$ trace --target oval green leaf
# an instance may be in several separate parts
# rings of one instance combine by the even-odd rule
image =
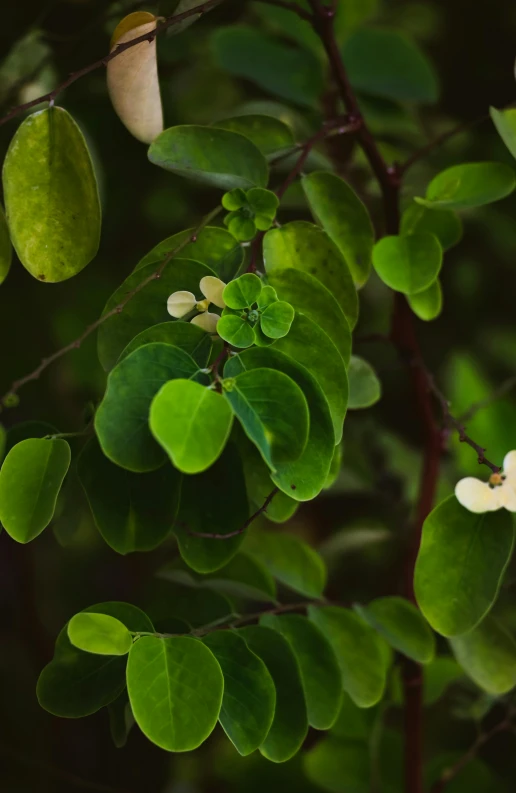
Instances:
[[[357,356],[351,356],[348,370],[349,392],[348,409],[360,409],[367,408],[375,404],[381,398],[382,390],[381,384],[372,366],[365,360]]]
[[[500,696],[512,690],[516,685],[516,642],[511,634],[502,624],[492,617],[488,616],[470,632],[450,639],[451,647],[458,662],[467,675],[481,688],[493,696]]]
[[[199,377],[199,367],[188,354],[179,348],[164,343],[151,343],[137,349],[117,365],[109,375],[106,392],[95,416],[95,429],[104,454],[117,465],[138,473],[155,470],[166,461],[166,454],[151,434],[149,427],[149,415],[153,399],[161,387],[170,380]]]
[[[260,278],[256,275],[252,273],[246,273],[226,286],[223,293],[223,299],[227,307],[234,309],[239,309],[250,308],[257,302],[262,290],[262,283]]]
[[[301,314],[296,314],[291,329],[287,336],[275,342],[274,349],[284,353],[306,368],[318,383],[327,399],[334,427],[335,444],[339,443],[342,437],[343,426],[348,404],[348,379],[343,360],[338,350],[328,336],[311,319]]]
[[[383,645],[384,640],[356,614],[348,609],[333,606],[319,608],[309,607],[309,617],[322,631],[334,649],[340,666],[344,689],[361,709],[371,707],[379,702],[385,689],[387,672],[386,655]]]
[[[516,108],[509,108],[501,111],[491,106],[490,111],[491,118],[499,135],[512,155],[516,158]]]
[[[370,789],[371,768],[370,751],[366,742],[357,740],[343,740],[331,736],[319,742],[304,755],[303,764],[305,772],[309,780],[319,788],[330,793],[369,793]]]
[[[102,315],[110,315],[100,326],[98,334],[98,349],[99,361],[106,371],[111,370],[128,344],[139,334],[152,326],[170,321],[170,316],[167,310],[167,299],[173,292],[182,290],[189,291],[200,297],[200,282],[203,277],[215,275],[214,271],[202,264],[193,260],[174,258],[166,265],[158,279],[153,277],[160,263],[150,262],[127,278],[108,300]],[[125,304],[127,297],[145,281],[145,286]],[[123,311],[119,312],[116,307],[124,303]]]
[[[69,444],[60,438],[56,440],[32,438],[20,442],[9,451],[0,470],[0,521],[8,534],[16,541],[25,544],[36,538],[48,525],[53,517],[59,493],[70,464],[71,456]]]
[[[259,748],[266,739],[274,719],[276,703],[276,689],[272,678],[263,660],[249,649],[244,639],[235,632],[227,631],[210,633],[202,641],[211,650],[221,667],[224,678],[224,694],[219,719],[220,723],[228,737],[241,755],[246,756]]]
[[[250,140],[261,152],[265,157],[269,159],[294,147],[295,142],[291,129],[282,121],[269,115],[248,114],[217,121],[213,126],[241,134]]]
[[[422,612],[434,630],[445,636],[456,636],[471,630],[484,618],[496,599],[503,575],[511,557],[514,541],[514,530],[511,514],[504,510],[479,514],[472,513],[461,506],[453,494],[436,507],[424,523],[422,541],[416,566],[414,586],[417,600]]]
[[[408,295],[421,292],[428,288],[437,277],[442,266],[442,248],[436,236],[427,232],[384,237],[375,246],[373,252],[373,262],[375,270],[380,277],[390,288]]]
[[[154,437],[167,453],[176,468],[185,474],[196,474],[205,471],[218,459],[228,439],[233,419],[233,415],[230,405],[219,393],[190,380],[176,379],[165,384],[153,399],[150,410],[150,428]]]
[[[178,511],[181,488],[181,475],[169,465],[145,474],[136,474],[112,463],[103,453],[97,441],[93,439],[84,447],[77,461],[77,471],[91,509],[97,528],[108,545],[122,555],[137,551],[149,551],[159,546],[171,532]]]
[[[217,722],[221,708],[224,686],[222,671],[211,651],[195,638],[181,637],[162,639],[146,635],[135,642],[131,649],[127,666],[127,687],[132,710],[137,724],[148,739],[163,749],[173,752],[191,751],[201,745],[212,732]]]
[[[309,413],[307,401],[299,386],[287,375],[269,368],[261,368],[241,373],[236,377],[223,381],[224,393],[248,437],[255,443],[268,466],[275,471],[278,464],[297,461],[307,445],[309,426]]]
[[[282,338],[288,334],[294,319],[294,308],[288,303],[284,301],[276,301],[267,307],[263,312],[260,321],[261,329],[266,336],[273,339],[277,339]]]
[[[437,237],[444,252],[459,243],[462,238],[463,232],[462,222],[459,216],[449,209],[430,209],[413,201],[402,215],[400,230],[402,235],[425,232],[433,234]]]
[[[184,477],[181,496],[181,504],[178,519],[174,528],[181,555],[186,564],[198,573],[207,574],[219,569],[228,563],[237,552],[245,536],[245,531],[224,540],[225,535],[242,530],[249,516],[249,509],[242,466],[238,453],[234,444],[230,442],[214,465],[206,472],[193,476]],[[214,538],[196,537],[196,532],[218,535]],[[231,504],[228,506],[228,493],[231,493]]]
[[[220,319],[217,324],[217,332],[220,337],[233,346],[240,349],[244,349],[253,345],[255,341],[255,333],[252,326],[242,317],[231,314],[227,314]]]
[[[261,618],[260,624],[278,631],[290,644],[299,665],[307,709],[308,723],[317,730],[328,730],[333,726],[339,714],[342,698],[342,683],[340,669],[333,649],[319,628],[305,617],[298,615],[267,615]]]
[[[273,722],[267,737],[260,747],[260,753],[270,761],[278,763],[285,762],[295,755],[302,746],[308,730],[308,725],[304,695],[298,663],[288,642],[277,632],[269,628],[260,626],[251,626],[237,631],[243,637],[251,651],[261,658],[270,673],[276,689],[276,704]]]
[[[419,293],[407,296],[408,302],[413,312],[423,321],[431,321],[439,316],[442,310],[443,300],[442,288],[439,279],[436,279],[428,288]]]
[[[149,160],[154,164],[185,177],[226,190],[230,190],[238,187],[246,189],[256,186],[265,187],[268,181],[268,167],[264,156],[252,142],[240,134],[217,128],[191,125],[183,125],[167,129],[152,142],[148,154]]]
[[[328,404],[321,389],[315,380],[305,368],[295,363],[293,359],[274,349],[254,348],[229,359],[224,370],[224,376],[233,377],[244,371],[264,367],[281,371],[297,383],[304,394],[308,404],[310,415],[310,422],[308,440],[302,455],[293,463],[278,464],[276,473],[272,475],[272,480],[285,494],[298,501],[312,500],[324,488],[330,468],[334,450],[334,439],[333,426]],[[273,486],[269,486],[269,493]],[[265,500],[266,493],[261,501]]]
[[[504,198],[512,193],[516,186],[515,174],[512,168],[502,163],[496,162],[480,162],[453,166],[441,172],[432,180],[428,186],[425,198],[414,198],[417,202],[429,208],[461,210],[481,206],[495,202]]]
[[[363,619],[383,636],[393,648],[419,663],[425,664],[431,662],[435,655],[435,638],[429,626],[417,608],[410,602],[404,598],[392,596],[375,599],[366,606],[355,606],[356,610]]]
[[[67,627],[69,640],[74,646],[83,651],[100,655],[119,656],[126,655],[129,651],[133,642],[131,634],[125,625],[117,619],[106,614],[99,613],[81,612],[71,619]]]
[[[125,347],[120,356],[119,362],[135,350],[146,344],[157,342],[169,344],[180,348],[190,355],[200,368],[206,368],[211,354],[213,344],[210,335],[198,326],[189,322],[175,321],[169,321],[152,326],[141,332]]]
[[[291,304],[297,312],[305,315],[319,326],[329,337],[339,351],[347,368],[351,353],[351,333],[348,322],[344,313],[333,295],[318,279],[306,272],[292,268],[272,270],[267,275],[267,281],[276,290],[278,298]]]
[[[351,328],[355,326],[358,316],[358,298],[351,274],[345,260],[337,247],[325,232],[315,225],[304,221],[296,221],[271,230],[265,236],[263,242],[263,251],[265,267],[268,274],[280,269],[295,268],[314,276],[330,291],[343,311]]]
[[[319,598],[323,593],[327,578],[327,572],[324,562],[318,553],[305,542],[296,536],[280,532],[254,531],[246,537],[245,550],[265,566],[276,579],[286,586],[303,595],[313,598]]]
[[[37,279],[47,282],[57,282],[65,280],[79,273],[96,255],[100,239],[101,213],[97,185],[90,155],[82,133],[70,114],[61,107],[52,107],[32,114],[20,126],[11,143],[3,167],[3,182],[6,212],[13,244],[24,267]]]
[[[313,172],[303,178],[302,185],[315,218],[320,222],[326,232],[342,253],[357,286],[363,286],[369,277],[372,264],[372,254],[374,242],[374,230],[368,211],[351,187],[337,175],[330,172]]]

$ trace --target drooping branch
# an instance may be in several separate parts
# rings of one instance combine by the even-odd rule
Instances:
[[[143,42],[152,42],[160,34],[169,28],[193,16],[201,15],[221,4],[224,0],[206,0],[197,6],[179,14],[169,16],[158,23],[153,31],[137,37],[117,46],[112,52],[91,64],[69,75],[64,81],[51,91],[25,103],[19,105],[0,118],[0,126],[18,115],[44,102],[53,102],[60,93],[78,80],[90,73],[104,66],[127,50]]]
[[[240,535],[244,533],[246,530],[258,517],[267,512],[267,510],[274,498],[279,492],[279,488],[275,487],[267,497],[261,507],[252,514],[239,529],[229,533],[223,534],[217,533],[199,532],[188,530],[188,534],[195,537],[206,539],[223,540],[227,540]]]

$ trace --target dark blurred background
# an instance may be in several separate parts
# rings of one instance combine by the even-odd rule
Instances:
[[[219,731],[196,753],[170,756],[150,744],[134,728],[124,749],[113,747],[106,711],[79,721],[59,721],[40,709],[35,696],[36,676],[51,656],[56,635],[71,614],[97,601],[123,599],[143,604],[155,569],[176,553],[173,543],[147,555],[117,556],[100,539],[74,478],[54,525],[29,546],[17,546],[3,533],[0,538],[0,789],[10,792],[95,790],[99,791],[189,793],[220,791],[317,791],[303,773],[301,757],[277,767],[257,755],[242,760]],[[0,292],[0,392],[5,392],[12,380],[32,370],[41,358],[74,339],[99,315],[108,297],[147,251],[164,238],[194,224],[221,199],[218,193],[157,169],[147,161],[145,147],[130,136],[109,105],[103,67],[77,82],[58,98],[82,127],[95,162],[103,207],[103,237],[97,258],[73,280],[52,286],[36,282],[16,260]],[[354,350],[375,365],[385,393],[374,409],[349,415],[346,425],[342,471],[333,489],[297,512],[287,527],[310,541],[330,559],[330,595],[347,602],[399,591],[402,559],[419,472],[421,436],[403,367],[389,348],[366,337],[388,331],[391,303],[388,293],[374,277],[361,294],[361,316]],[[484,118],[490,105],[500,107],[516,101],[513,67],[516,53],[516,6],[507,0],[368,0],[369,22],[406,31],[433,60],[441,86],[441,99],[435,107],[399,107],[394,122],[388,106],[366,104],[387,159],[401,161],[428,140],[456,124]],[[464,240],[446,255],[443,273],[444,311],[435,322],[417,325],[426,360],[458,414],[492,394],[516,372],[516,198],[466,215]],[[166,124],[205,123],[253,109],[276,114],[293,123],[297,140],[305,140],[320,124],[322,107],[298,107],[220,69],[210,39],[217,26],[243,22],[273,30],[288,42],[288,32],[273,27],[266,4],[229,0],[179,36],[162,36],[157,44]],[[111,31],[133,2],[17,0],[0,8],[0,112],[52,89],[71,72],[107,54]],[[81,429],[87,408],[101,397],[106,376],[97,362],[94,336],[79,349],[56,363],[39,380],[23,388],[20,405],[0,415],[6,428],[27,420],[45,420],[63,432]],[[439,747],[461,752],[475,736],[474,718],[494,705],[461,682],[427,712],[426,735],[428,757]],[[433,173],[456,162],[493,158],[512,162],[489,121],[485,119],[414,167],[406,179],[405,198],[421,194]],[[496,462],[516,444],[515,387],[477,414],[467,426]],[[468,779],[449,793],[514,790],[516,755],[511,736],[501,736],[485,752],[486,765],[470,767]],[[359,153],[343,142],[320,148],[318,164],[331,157],[364,198],[381,229],[377,191]],[[439,494],[449,493],[457,475],[476,471],[475,454],[450,439]],[[298,190],[290,189],[280,219],[310,218]],[[514,564],[498,607],[516,625],[511,589],[516,573]],[[0,126],[1,160],[21,118]],[[176,2],[142,4],[139,8],[171,14]],[[395,779],[400,748],[395,732],[389,753]],[[400,715],[394,707],[389,717],[395,731]]]

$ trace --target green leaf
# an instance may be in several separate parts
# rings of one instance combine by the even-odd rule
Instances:
[[[327,578],[327,572],[324,562],[317,552],[302,540],[295,536],[280,532],[259,531],[255,530],[246,537],[244,549],[265,566],[276,579],[286,586],[303,595],[313,598],[319,598],[323,593]]]
[[[314,216],[320,221],[325,231],[341,251],[356,284],[361,287],[367,280],[371,270],[374,239],[374,231],[369,214],[365,206],[348,184],[338,176],[330,172],[313,172],[303,178],[302,185]]]
[[[470,632],[450,639],[451,646],[457,660],[462,668],[477,685],[491,695],[498,696],[505,694],[516,686],[516,642],[513,637],[503,625],[492,617],[488,616]]]
[[[127,655],[133,643],[131,634],[124,624],[117,619],[106,614],[81,612],[75,615],[70,621],[67,627],[69,640],[74,646],[83,651],[100,655],[117,656]]]
[[[96,255],[100,241],[101,213],[97,185],[90,155],[82,133],[74,120],[62,107],[52,107],[29,115],[18,129],[9,147],[3,167],[3,183],[6,213],[12,241],[21,262],[34,277],[44,282],[57,282],[65,280],[79,273]]]
[[[170,321],[151,326],[137,335],[124,349],[120,355],[119,362],[135,350],[146,344],[158,342],[169,344],[180,348],[190,355],[200,368],[207,368],[212,349],[212,339],[202,328],[189,322],[175,321]]]
[[[234,436],[237,443],[241,459],[243,464],[246,483],[246,490],[251,504],[257,509],[262,506],[274,487],[270,471],[256,446],[252,443],[239,425],[234,427]],[[280,491],[275,496],[267,509],[266,516],[270,521],[282,523],[289,519],[297,510],[299,503]]]
[[[240,215],[239,213],[230,213],[224,220],[231,234],[240,242],[247,242],[255,238],[256,232],[256,226],[254,220]]]
[[[381,397],[382,391],[381,384],[372,366],[365,360],[357,356],[352,355],[350,361],[348,370],[349,388],[349,392],[348,409],[358,409],[367,408],[378,402]]]
[[[274,270],[267,275],[267,280],[275,289],[279,298],[291,304],[297,312],[305,315],[320,327],[329,337],[339,351],[347,368],[351,353],[351,334],[348,321],[337,301],[328,289],[317,279],[308,273],[292,267]]]
[[[109,375],[106,392],[95,416],[95,429],[104,454],[117,465],[138,473],[155,470],[166,461],[166,454],[153,437],[149,428],[149,414],[154,397],[161,387],[170,380],[178,378],[193,378],[198,376],[199,369],[191,357],[179,348],[164,343],[151,343],[137,349],[118,364]]]
[[[259,748],[266,739],[274,719],[276,700],[276,691],[273,680],[264,662],[248,648],[243,638],[233,631],[213,632],[202,639],[203,643],[211,650],[221,667],[224,678],[224,694],[219,719],[222,727],[240,754],[246,756]]]
[[[307,734],[308,726],[304,696],[298,664],[289,644],[279,633],[266,627],[258,626],[251,626],[237,631],[243,637],[251,651],[255,653],[265,664],[273,680],[276,690],[276,704],[273,723],[265,740],[260,747],[261,754],[269,760],[278,763],[287,761],[299,751]]]
[[[409,601],[400,597],[384,597],[374,600],[366,606],[355,606],[357,613],[386,639],[393,648],[419,663],[425,664],[431,662],[435,655],[435,639],[433,633],[417,608]]]
[[[379,0],[341,0],[337,5],[337,11],[334,22],[336,35],[339,42],[343,41],[358,27],[376,15],[378,11]]]
[[[318,787],[330,793],[369,793],[371,775],[369,749],[365,742],[353,740],[344,740],[333,737],[328,737],[316,744],[303,758],[305,772],[309,780]]]
[[[351,328],[355,326],[358,315],[358,298],[349,268],[337,247],[323,230],[313,224],[302,221],[295,221],[278,228],[272,229],[264,236],[263,247],[264,262],[267,274],[286,268],[295,268],[316,277],[332,294],[343,311]]]
[[[243,541],[244,532],[228,539],[203,538],[194,536],[196,532],[224,535],[241,530],[249,516],[249,510],[242,467],[236,447],[230,442],[215,464],[205,473],[184,478],[183,482],[180,512],[174,529],[182,558],[196,572],[204,574],[217,570],[227,564],[236,553]],[[231,503],[228,507],[228,493],[231,493]]]
[[[333,606],[318,608],[310,606],[309,611],[309,618],[320,628],[332,645],[340,666],[344,688],[358,707],[366,708],[371,707],[379,702],[385,689],[387,669],[385,649],[383,645],[384,640],[357,615],[348,609]]]
[[[309,318],[301,314],[296,314],[290,331],[287,336],[275,342],[274,349],[284,353],[306,368],[318,383],[327,399],[334,427],[335,443],[339,443],[342,437],[343,424],[347,410],[348,394],[348,383],[346,371],[342,357],[330,338]]]
[[[236,188],[224,194],[221,202],[223,207],[230,212],[235,212],[247,205],[247,201],[246,192],[241,188]]]
[[[295,143],[292,131],[285,123],[269,115],[250,114],[225,119],[217,121],[213,126],[241,134],[251,141],[268,160],[293,147]]]
[[[122,555],[137,551],[149,551],[159,546],[171,532],[178,509],[181,489],[181,475],[169,465],[145,474],[136,474],[114,464],[103,454],[97,441],[93,439],[82,450],[77,463],[78,474],[89,503],[97,528],[108,545]]]
[[[69,444],[61,439],[51,440],[32,438],[20,442],[9,451],[0,470],[0,521],[8,534],[16,541],[25,544],[36,538],[48,525],[53,517],[59,493],[70,464],[71,456]]]
[[[208,7],[198,14],[194,14],[169,27],[167,33],[172,36],[181,33],[188,28],[207,13],[211,9]],[[198,0],[179,0],[174,9],[174,15],[178,15],[187,11],[189,11],[199,6]]]
[[[331,729],[339,714],[342,698],[342,682],[339,666],[334,651],[319,628],[303,616],[297,615],[266,615],[260,619],[260,624],[278,631],[289,642],[299,665],[306,704],[309,724],[316,729],[323,730]]]
[[[130,732],[135,723],[130,706],[126,690],[124,690],[119,697],[107,706],[107,710],[109,718],[110,733],[114,746],[118,749],[124,748],[126,744]]]
[[[424,705],[430,705],[439,700],[449,686],[454,682],[462,677],[462,670],[453,658],[446,656],[436,657],[436,658],[424,667]]]
[[[260,368],[240,374],[234,378],[224,381],[224,393],[248,437],[256,444],[268,466],[274,471],[280,463],[293,462],[301,456],[307,444],[309,427],[309,413],[306,398],[297,384],[287,375],[269,368]]]
[[[264,156],[252,142],[238,133],[216,128],[191,125],[183,125],[166,129],[151,144],[148,154],[149,160],[154,164],[185,177],[222,189],[226,191],[238,187],[246,189],[255,186],[266,187],[268,180],[268,168]]]
[[[516,158],[516,108],[509,108],[501,111],[491,106],[490,111],[491,118],[499,135],[512,155]]]
[[[258,301],[262,288],[262,283],[260,278],[252,273],[246,273],[230,283],[225,288],[223,294],[223,299],[227,307],[233,309],[239,309],[250,308]]]
[[[462,761],[464,755],[459,752],[448,752],[433,758],[427,765],[425,772],[426,789],[431,791],[432,787],[438,783],[450,768],[454,768],[457,763],[461,762],[461,768],[458,774],[448,781],[446,785],[446,793],[491,793],[495,791],[505,793],[507,789],[498,775],[492,772],[488,766],[478,758],[471,758],[465,766]]]
[[[173,752],[191,751],[201,745],[215,728],[221,707],[224,687],[222,671],[211,651],[195,638],[183,637],[163,639],[147,636],[135,642],[129,654],[127,669],[127,684],[130,702],[137,724],[148,739],[163,749]]]
[[[407,296],[408,302],[413,312],[423,321],[430,321],[438,317],[442,310],[443,298],[441,285],[438,278],[425,290],[416,294]]]
[[[257,301],[258,307],[263,310],[278,300],[277,294],[275,289],[272,286],[266,285],[263,286],[259,297]]]
[[[305,368],[296,364],[294,360],[275,349],[256,347],[229,359],[225,366],[224,373],[225,377],[234,377],[241,372],[264,367],[281,371],[292,379],[301,389],[307,401],[310,414],[310,422],[308,440],[302,455],[293,463],[278,464],[276,473],[272,475],[272,481],[285,493],[298,501],[311,500],[322,490],[325,485],[334,451],[334,439],[333,426],[327,402],[321,389],[315,380]],[[268,490],[260,500],[262,504],[267,494],[273,489],[269,479]]]
[[[3,209],[0,205],[0,285],[5,279],[10,269],[12,258],[12,250],[8,226]]]
[[[222,452],[230,434],[233,418],[230,405],[219,393],[190,380],[177,379],[166,383],[154,397],[150,410],[150,428],[154,437],[167,453],[175,467],[187,474],[201,473],[213,465]]]
[[[46,710],[54,715],[65,718],[78,718],[92,714],[114,701],[125,688],[125,678],[126,658],[118,656],[101,656],[80,650],[72,645],[68,637],[66,625],[57,637],[54,658],[41,672],[37,686],[37,695],[40,705]],[[118,602],[109,602],[94,605],[84,610],[84,613],[106,614],[122,622],[131,632],[154,631],[152,623],[143,611],[130,604]]]
[[[160,264],[150,262],[130,275],[113,294],[108,300],[102,315],[111,314],[100,326],[98,334],[98,349],[99,361],[107,372],[117,363],[120,355],[131,341],[143,331],[155,325],[170,321],[170,316],[167,310],[167,299],[173,292],[181,290],[189,291],[200,297],[200,280],[204,277],[216,274],[206,266],[192,260],[173,258],[164,268],[159,279],[152,278]],[[133,296],[121,312],[115,311],[139,285],[148,280],[145,287]]]
[[[247,193],[247,200],[251,209],[255,212],[257,216],[262,216],[266,218],[274,219],[280,204],[280,201],[276,194],[270,190],[259,188],[251,188]]]
[[[460,217],[451,210],[447,209],[430,209],[413,201],[404,212],[402,216],[400,230],[402,235],[426,232],[433,234],[437,237],[444,252],[460,242],[463,235],[463,226]]]
[[[477,207],[492,203],[504,198],[513,192],[516,185],[515,173],[511,167],[498,162],[480,162],[453,166],[439,173],[429,184],[426,193],[426,198],[414,198],[418,203],[429,208],[448,209],[458,210]]]
[[[438,276],[442,263],[442,249],[436,236],[427,232],[414,233],[416,234],[385,236],[375,246],[373,252],[373,266],[380,277],[390,288],[405,294],[414,294],[426,290]]]
[[[252,346],[255,341],[255,333],[252,326],[243,318],[239,316],[229,314],[221,317],[217,324],[217,333],[222,339],[237,348],[242,349]]]
[[[301,18],[296,12],[277,6],[272,6],[268,4],[257,4],[254,10],[260,15],[267,27],[272,27],[276,33],[289,38],[300,45],[305,49],[312,52],[318,56],[324,56],[324,51],[319,37],[310,22]],[[300,7],[306,10],[310,8],[306,0],[301,0]]]
[[[227,597],[220,593],[206,589],[197,589],[179,584],[168,580],[166,568],[163,573],[159,573],[148,598],[149,604],[148,609],[152,617],[163,631],[177,633],[177,627],[170,628],[170,621],[176,627],[178,620],[192,628],[198,628],[213,624],[221,624],[228,621],[234,615],[232,605]]]
[[[230,27],[217,28],[212,38],[212,47],[218,64],[233,75],[250,80],[266,91],[305,107],[315,107],[324,86],[323,71],[321,63],[317,57],[308,52],[285,45],[266,33],[249,27],[234,24]]]
[[[46,422],[35,420],[30,420],[13,425],[7,432],[4,452],[5,456],[17,444],[24,440],[36,438],[44,438],[47,436],[59,434],[59,430],[53,425]]]
[[[403,101],[433,103],[437,101],[439,90],[436,76],[431,64],[411,39],[398,31],[365,27],[359,29],[348,38],[342,50],[342,56],[347,69],[351,85],[355,90],[376,96]]]
[[[288,303],[284,301],[276,301],[267,307],[263,312],[260,321],[261,329],[266,336],[273,339],[281,338],[287,335],[293,322],[295,313],[293,307]]]
[[[225,282],[230,281],[239,270],[244,258],[244,249],[226,229],[219,227],[213,227],[207,226],[197,234],[195,229],[191,228],[169,237],[157,245],[139,261],[135,268],[135,272],[149,264],[157,264],[163,260],[166,255],[174,251],[181,245],[187,243],[180,253],[181,259],[191,259],[201,263],[210,269],[210,275],[214,274]],[[195,242],[189,241],[195,233]]]
[[[511,557],[514,541],[514,531],[511,514],[504,510],[479,514],[472,513],[461,506],[453,494],[435,508],[424,523],[422,541],[416,566],[414,586],[418,603],[425,617],[435,630],[445,636],[456,636],[471,630],[484,618],[496,599],[503,575]]]

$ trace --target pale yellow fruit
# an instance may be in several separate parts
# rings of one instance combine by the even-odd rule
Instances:
[[[130,48],[111,60],[107,66],[107,81],[109,94],[115,110],[120,119],[132,135],[144,143],[151,143],[163,130],[163,112],[158,77],[156,47],[156,39],[145,41]],[[135,12],[125,17],[116,28],[111,41],[111,52],[120,45],[153,31],[156,27],[158,18],[147,12]]]

